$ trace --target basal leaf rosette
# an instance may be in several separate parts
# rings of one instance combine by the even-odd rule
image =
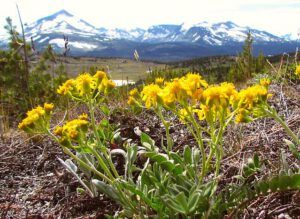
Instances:
[[[35,108],[31,110],[26,113],[27,116],[19,123],[18,128],[28,133],[38,134],[39,133],[46,133],[50,126],[50,119],[54,105],[55,104],[50,103],[46,103],[42,106],[38,106]]]
[[[63,96],[67,96],[72,98],[73,99],[80,101],[86,102],[88,100],[98,97],[100,93],[107,94],[113,89],[116,85],[113,81],[108,78],[105,72],[101,71],[97,71],[93,76],[88,73],[84,73],[79,75],[77,78],[68,80],[57,89],[57,93]]]

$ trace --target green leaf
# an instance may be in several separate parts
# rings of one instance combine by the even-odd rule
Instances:
[[[199,163],[200,159],[200,150],[196,148],[193,148],[192,151],[193,164],[196,165]]]
[[[196,190],[189,198],[188,205],[190,214],[197,210],[204,212],[208,210],[209,208],[209,203],[208,199],[202,196],[200,192],[201,191]]]
[[[285,143],[288,145],[289,149],[295,157],[299,160],[300,160],[300,153],[297,148],[295,144],[292,142],[286,139],[284,139]]]
[[[144,147],[149,150],[153,150],[154,148],[155,141],[152,139],[151,138],[151,137],[144,133],[142,133],[141,136],[141,142]]]
[[[290,187],[293,189],[300,189],[300,174],[296,174],[292,176],[291,175],[290,183]]]
[[[76,192],[79,196],[80,195],[84,194],[85,190],[82,188],[78,187],[76,188]]]
[[[253,158],[253,161],[256,168],[260,168],[260,166],[259,157],[256,153]]]
[[[192,152],[189,146],[185,146],[183,153],[184,160],[186,164],[192,164]]]
[[[182,205],[179,204],[175,198],[170,196],[171,195],[166,195],[162,197],[162,199],[165,205],[172,211],[177,213],[186,214],[186,212]]]
[[[102,105],[100,108],[104,115],[109,116],[110,114],[110,110],[106,105]]]
[[[181,192],[175,197],[175,201],[176,200],[178,204],[182,206],[182,209],[184,209],[186,215],[188,212],[188,205],[186,197],[184,193],[185,192]]]
[[[198,205],[199,199],[200,201],[201,196],[200,192],[196,190],[196,191],[193,192],[190,196],[188,202],[188,212],[191,213],[195,211]]]
[[[100,125],[103,127],[108,127],[109,125],[109,121],[108,120],[104,118],[104,120],[103,118],[100,122]]]
[[[236,175],[232,177],[235,178],[241,181],[242,182],[246,181],[245,180],[245,178],[241,175]]]
[[[165,154],[156,154],[152,156],[150,156],[150,159],[155,162],[158,162],[159,164],[163,162],[167,162],[168,160]],[[146,154],[147,156],[147,153]]]
[[[141,176],[141,186],[143,187],[145,185],[150,186],[152,183],[152,181],[147,172],[144,171]]]
[[[174,164],[169,161],[164,161],[160,163],[160,166],[164,169],[170,172],[172,172],[174,170],[175,166]]]
[[[120,203],[120,199],[118,193],[115,188],[110,185],[105,183],[101,181],[96,179],[92,179],[92,182],[101,193],[105,194],[113,200]]]
[[[182,174],[184,171],[184,169],[179,165],[181,164],[176,164],[174,170],[173,168],[173,173],[176,175]]]
[[[151,199],[148,198],[142,191],[137,188],[135,184],[132,184],[134,185],[127,183],[129,182],[122,181],[121,183],[124,188],[130,191],[134,194],[139,196],[146,204],[152,208],[152,209],[157,210],[159,209],[159,205],[156,205],[158,204],[152,202]]]
[[[173,159],[175,163],[179,163],[179,164],[183,165],[184,163],[182,159],[178,154],[179,153],[171,152],[170,153],[170,158],[172,158]]]

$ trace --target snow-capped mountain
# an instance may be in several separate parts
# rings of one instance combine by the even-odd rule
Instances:
[[[282,36],[281,37],[288,41],[293,41],[298,40],[299,42],[300,38],[300,29],[299,27],[298,33],[292,33],[286,34]]]
[[[54,14],[40,19],[35,22],[25,26],[25,32],[28,39],[32,38],[38,48],[42,48],[50,44],[58,51],[65,47],[65,42],[62,36],[67,36],[69,40],[72,55],[112,56],[132,56],[132,52],[137,48],[144,57],[159,59],[162,55],[170,57],[174,55],[177,57],[187,58],[197,56],[227,54],[236,54],[241,47],[249,31],[251,32],[254,40],[254,44],[266,53],[279,53],[286,49],[294,48],[295,41],[291,41],[288,36],[280,37],[267,32],[247,27],[242,27],[232,22],[211,23],[205,22],[194,24],[183,23],[178,25],[169,25],[165,24],[152,26],[146,29],[139,28],[131,29],[120,29],[122,28],[109,29],[101,27],[96,27],[77,17],[64,10],[62,10]]]
[[[94,34],[98,34],[98,30],[95,27],[88,23],[76,17],[64,10],[62,10],[58,12],[49,16],[42,18],[31,24],[26,27],[26,32],[32,34],[30,35],[47,34],[56,33],[73,34],[77,34],[85,36],[90,36]]]

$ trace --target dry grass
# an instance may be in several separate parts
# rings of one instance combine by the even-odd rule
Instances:
[[[75,76],[79,73],[87,71],[92,67],[96,67],[99,69],[103,69],[111,75],[112,79],[119,80],[128,80],[126,79],[136,81],[140,79],[145,78],[148,70],[153,70],[156,68],[165,68],[165,64],[159,64],[151,62],[133,61],[135,60],[116,58],[89,58],[85,57],[81,58],[76,58],[68,57],[65,63],[66,68],[67,72],[71,74],[71,76]],[[63,58],[60,59],[63,60]]]

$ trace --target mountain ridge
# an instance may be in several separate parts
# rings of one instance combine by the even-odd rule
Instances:
[[[254,47],[261,47],[263,52],[267,54],[275,52],[280,53],[295,47],[296,41],[288,40],[287,37],[279,37],[267,32],[248,27],[242,27],[230,21],[215,23],[210,23],[205,21],[194,24],[183,23],[179,24],[167,24],[153,25],[148,28],[134,28],[130,29],[118,28],[114,28],[110,29],[102,27],[96,27],[81,19],[75,16],[63,9],[51,15],[41,18],[25,27],[26,38],[32,38],[35,43],[37,48],[41,49],[51,44],[57,52],[63,51],[64,43],[63,36],[67,35],[69,39],[69,45],[71,49],[71,55],[85,56],[83,55],[96,56],[132,57],[133,51],[138,50],[142,58],[159,59],[163,58],[173,60],[181,57],[183,59],[200,56],[213,55],[235,54],[240,50],[249,30],[254,40]]]

